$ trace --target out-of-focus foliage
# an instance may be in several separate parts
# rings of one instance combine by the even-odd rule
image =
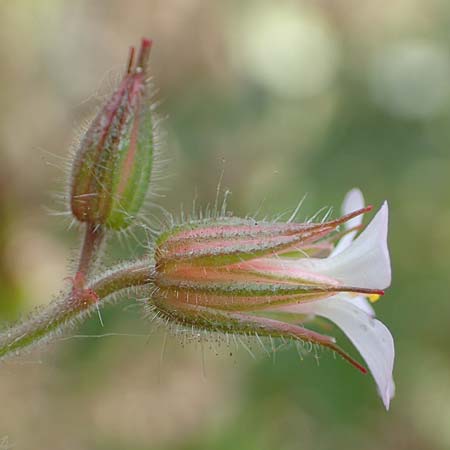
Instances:
[[[63,211],[64,203],[52,196],[65,190],[64,167],[75,124],[81,123],[120,74],[127,46],[145,35],[155,39],[152,66],[166,128],[169,162],[166,197],[157,200],[170,211],[190,210],[194,198],[201,207],[213,202],[220,175],[224,169],[223,186],[233,192],[229,205],[235,213],[289,214],[305,193],[309,193],[298,217],[305,218],[324,205],[338,207],[346,191],[358,185],[371,203],[391,202],[390,246],[393,260],[393,286],[377,305],[377,313],[393,332],[398,354],[395,371],[397,394],[387,414],[377,396],[373,381],[327,353],[300,361],[295,349],[280,350],[273,358],[253,344],[254,359],[244,350],[213,341],[200,345],[181,345],[143,320],[133,298],[103,312],[104,329],[95,316],[77,333],[87,335],[126,333],[130,336],[73,338],[0,367],[0,442],[36,450],[49,448],[111,450],[288,449],[450,449],[450,303],[449,299],[450,195],[450,4],[443,0],[355,1],[219,1],[185,0],[159,1],[20,0],[0,2],[0,261],[0,318],[5,321],[49,300],[61,289],[71,266],[78,235],[62,218],[48,216],[47,210]],[[128,249],[114,242],[110,260],[139,252],[140,245],[133,241]]]

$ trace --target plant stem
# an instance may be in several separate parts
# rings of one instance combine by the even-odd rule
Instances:
[[[45,309],[37,311],[28,318],[6,329],[0,333],[0,359],[17,353],[23,349],[29,348],[45,340],[49,340],[53,336],[74,325],[89,314],[95,308],[106,303],[111,295],[126,289],[147,285],[151,283],[151,274],[152,270],[151,263],[147,260],[141,260],[131,264],[115,267],[87,285],[85,289],[79,290],[73,290],[67,296],[48,305]]]
[[[86,278],[92,266],[95,261],[102,244],[104,241],[105,233],[104,226],[86,223],[86,227],[85,232],[84,239],[80,255],[77,273],[81,274]]]

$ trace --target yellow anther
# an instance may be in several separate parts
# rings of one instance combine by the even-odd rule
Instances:
[[[367,296],[369,297],[368,298],[371,303],[374,303],[379,300],[381,296],[378,294],[371,294]]]

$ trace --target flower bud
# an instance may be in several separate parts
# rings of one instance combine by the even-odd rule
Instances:
[[[113,94],[100,110],[90,125],[81,141],[73,162],[71,184],[71,209],[74,216],[80,221],[115,229],[122,229],[129,226],[138,213],[145,199],[149,186],[154,153],[155,137],[155,129],[149,91],[149,59],[152,41],[143,38],[136,62],[134,48],[131,48],[128,66],[124,77]]]

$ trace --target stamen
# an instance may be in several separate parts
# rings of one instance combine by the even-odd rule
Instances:
[[[370,294],[369,296],[368,294],[368,298],[371,303],[375,303],[376,302],[380,299],[380,295],[378,294]]]

